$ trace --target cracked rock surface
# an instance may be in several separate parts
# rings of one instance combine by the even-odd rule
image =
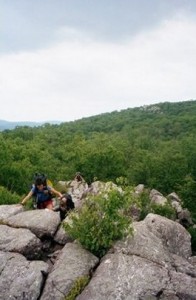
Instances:
[[[196,257],[191,255],[191,237],[187,230],[180,224],[155,214],[150,214],[142,221],[133,223],[134,235],[115,243],[101,261],[75,241],[72,241],[60,226],[59,213],[42,210],[25,211],[19,206],[11,206],[0,206],[0,300],[10,299],[15,300],[63,300],[73,289],[78,279],[89,277],[89,281],[85,288],[75,299],[80,300],[151,300],[156,299],[163,300],[196,300]],[[44,251],[49,254],[43,258]]]

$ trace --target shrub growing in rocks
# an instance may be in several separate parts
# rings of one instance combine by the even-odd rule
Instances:
[[[94,196],[86,200],[85,204],[82,207],[77,213],[71,213],[68,218],[71,219],[71,222],[65,222],[64,225],[65,230],[69,233],[72,238],[77,239],[86,249],[90,251],[98,257],[102,257],[112,245],[115,240],[120,239],[124,236],[132,232],[131,222],[131,218],[124,213],[130,205],[128,198],[118,191],[111,191],[104,194],[104,193]]]

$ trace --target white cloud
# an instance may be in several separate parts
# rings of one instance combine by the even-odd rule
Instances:
[[[52,120],[59,120],[66,121],[115,110],[163,101],[176,101],[192,99],[196,99],[196,88],[195,84],[196,70],[196,43],[195,39],[196,23],[193,19],[180,16],[161,23],[157,28],[141,32],[133,38],[129,38],[123,43],[109,43],[97,41],[81,32],[67,28],[62,28],[58,33],[62,40],[51,47],[34,52],[23,52],[0,56],[0,90],[1,108],[0,119],[15,120],[31,120],[35,121]]]

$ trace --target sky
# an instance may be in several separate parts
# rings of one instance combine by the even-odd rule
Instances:
[[[174,102],[192,100],[196,100],[196,0],[190,0],[40,0],[0,0],[0,119],[10,121],[26,121],[41,122],[54,120],[65,122],[114,111],[169,101]]]

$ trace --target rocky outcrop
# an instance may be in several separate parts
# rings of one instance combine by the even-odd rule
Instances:
[[[74,202],[76,208],[81,206],[82,204],[82,200],[85,196],[89,188],[88,184],[84,181],[81,181],[74,180],[70,181],[60,181],[57,183],[57,187],[59,191],[64,192],[66,191],[71,195]]]
[[[187,228],[194,224],[193,223],[191,216],[191,214],[188,209],[184,208],[182,208],[182,201],[178,196],[177,194],[173,192],[174,193],[169,194],[167,197],[171,202],[172,207],[175,209],[177,217],[177,219],[181,225],[182,225],[186,228]]]
[[[0,267],[0,299],[41,299],[61,299],[68,294],[73,287],[76,280],[84,276],[89,276],[99,262],[99,259],[76,243],[68,243],[71,239],[65,232],[60,225],[60,220],[59,213],[46,210],[42,210],[24,211],[24,208],[19,205],[21,210],[16,210],[16,215],[13,215],[13,209],[12,205],[7,205],[7,218],[4,216],[0,229],[0,262],[2,269]],[[55,251],[52,253],[47,251]],[[3,211],[6,209],[3,206]]]
[[[79,300],[93,300],[104,299],[102,300],[125,299],[135,300],[144,299],[196,299],[196,270],[194,266],[188,262],[188,257],[191,253],[190,242],[190,236],[186,230],[179,224],[162,217],[150,213],[144,221],[134,224],[135,235],[123,241],[117,242],[111,250],[103,259],[99,266],[96,270],[89,284],[84,290],[76,299]]]
[[[77,282],[85,278],[89,278],[89,282],[81,293],[75,299],[80,300],[151,300],[155,299],[182,300],[196,300],[196,257],[192,256],[190,233],[179,223],[151,213],[142,221],[133,223],[134,235],[115,243],[105,256],[100,260],[75,241],[71,240],[61,226],[59,213],[46,210],[25,211],[21,205],[1,205],[0,210],[0,300],[11,299],[18,299],[61,300],[74,291]],[[90,189],[82,188],[76,192],[69,187],[75,197],[75,201],[81,204],[85,191],[87,197],[91,191],[94,195],[99,192],[100,186],[97,181]],[[109,185],[101,185],[104,190],[112,187]],[[174,195],[173,200],[179,203]],[[143,192],[138,188],[138,193]],[[79,181],[79,185],[85,183]]]
[[[112,190],[117,190],[121,192],[123,190],[122,189],[112,182],[105,182],[97,181],[93,182],[90,186],[84,181],[80,181],[74,180],[72,181],[59,181],[57,184],[58,191],[59,189],[62,193],[62,191],[66,191],[71,195],[76,207],[77,208],[82,206],[84,198],[90,195],[97,195],[97,194],[105,192],[106,193]]]

